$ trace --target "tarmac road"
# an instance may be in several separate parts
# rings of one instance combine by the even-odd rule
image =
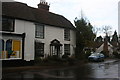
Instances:
[[[120,61],[117,59],[108,59],[103,62],[91,62],[86,64],[82,66],[70,67],[54,69],[48,69],[38,70],[40,69],[36,70],[30,70],[18,72],[10,73],[3,73],[3,80],[28,80],[26,79],[33,80],[37,80],[35,79],[40,80],[119,80],[120,74],[119,76],[120,72]]]

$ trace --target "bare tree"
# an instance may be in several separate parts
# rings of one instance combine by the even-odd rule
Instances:
[[[101,29],[97,27],[93,27],[92,32],[93,30],[93,33],[97,35],[98,32],[102,30]]]
[[[104,26],[103,25],[102,30],[105,34],[106,36],[110,35],[110,34],[112,31],[111,32],[112,28],[111,26]]]

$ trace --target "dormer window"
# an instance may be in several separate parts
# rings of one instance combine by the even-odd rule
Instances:
[[[6,31],[13,32],[14,30],[14,24],[15,20],[11,18],[9,18],[3,17],[2,20],[2,31]]]

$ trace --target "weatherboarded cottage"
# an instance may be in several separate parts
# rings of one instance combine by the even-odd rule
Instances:
[[[50,7],[47,2],[45,2],[43,1],[38,4],[38,8],[35,8],[31,7],[24,3],[18,2],[3,2],[2,5],[2,29],[0,32],[2,35],[1,41],[2,43],[2,52],[0,55],[0,59],[6,61],[33,61],[36,57],[40,57],[44,58],[48,56],[58,55],[56,56],[61,57],[65,54],[66,55],[71,56],[75,53],[76,41],[76,36],[75,28],[72,24],[71,22],[61,15],[56,14],[51,12],[49,12],[49,7]]]

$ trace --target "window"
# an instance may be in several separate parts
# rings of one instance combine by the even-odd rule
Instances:
[[[36,42],[35,43],[35,57],[44,57],[44,43]]]
[[[36,29],[35,34],[36,38],[39,38],[44,39],[44,26],[42,25],[36,24]]]
[[[0,48],[3,52],[4,50],[4,40],[2,39],[0,39]]]
[[[12,48],[12,40],[10,39],[11,40],[7,40],[6,43],[6,50],[8,54],[8,57],[9,59],[12,54],[13,53]]]
[[[64,40],[70,41],[70,30],[68,29],[64,29]]]
[[[64,54],[66,55],[70,55],[70,44],[64,44]]]
[[[22,58],[21,53],[22,55],[21,50],[21,41],[19,40],[8,39],[8,40],[3,41],[5,40],[1,40],[0,41],[0,45],[1,43],[1,41],[2,41],[2,45],[1,45],[2,47],[2,51],[0,55],[0,59],[21,59]]]
[[[3,17],[2,20],[2,31],[8,31],[13,32],[14,30],[14,19],[8,18]]]
[[[12,49],[12,40],[10,39],[6,41],[6,51],[11,51]]]
[[[2,59],[2,53],[4,50],[4,40],[0,39],[0,59]]]

